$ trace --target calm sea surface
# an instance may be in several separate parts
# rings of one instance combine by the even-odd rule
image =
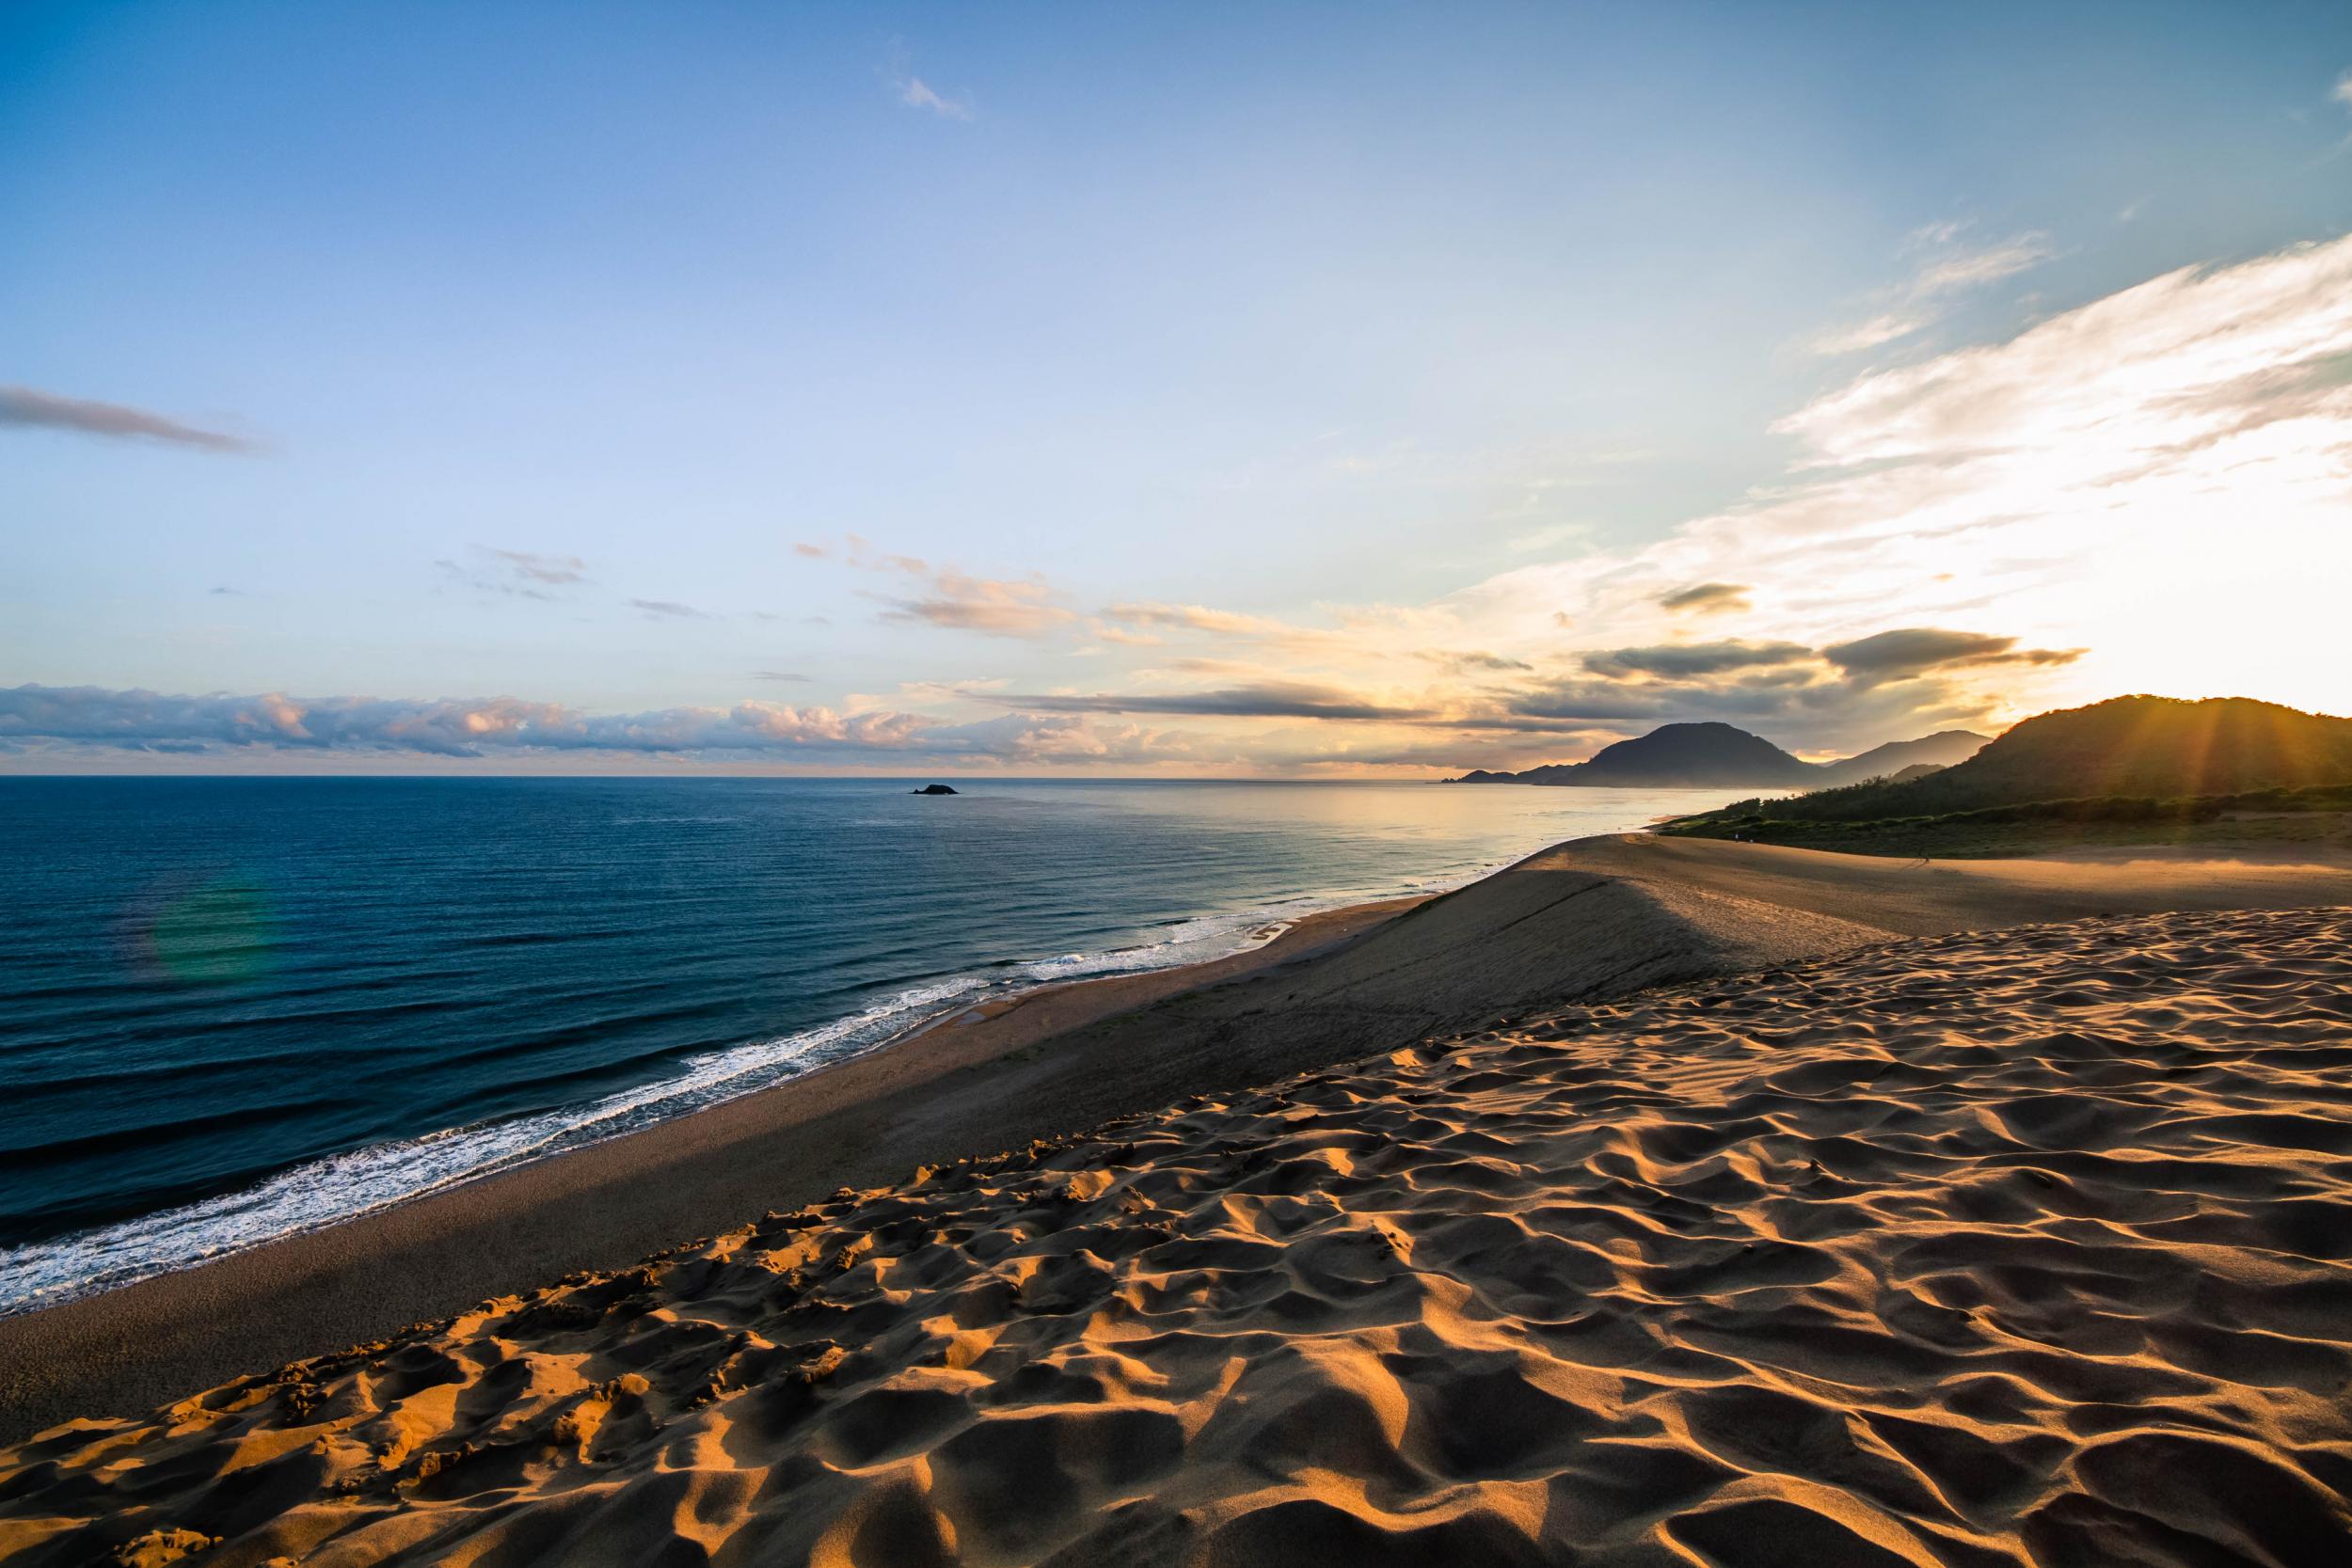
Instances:
[[[0,1313],[56,1300],[332,1220],[786,1080],[980,999],[1044,982],[1198,960],[1249,946],[1272,921],[1366,897],[1454,885],[1557,840],[1631,827],[1692,803],[1690,794],[1435,785],[989,782],[953,798],[914,798],[916,781],[0,779]]]

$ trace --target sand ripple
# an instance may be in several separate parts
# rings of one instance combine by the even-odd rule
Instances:
[[[1900,942],[1832,962],[1645,995],[1288,1080],[813,1206],[653,1259],[215,1390],[144,1422],[73,1422],[0,1456],[0,1558],[11,1562],[378,1563],[1150,1563],[2325,1564],[2352,1553],[2352,911],[2154,916]]]

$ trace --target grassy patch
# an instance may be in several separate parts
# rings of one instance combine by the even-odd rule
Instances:
[[[2335,785],[2171,800],[2120,796],[2027,802],[1935,816],[1842,820],[1788,815],[1788,801],[1753,800],[1661,825],[1658,831],[1668,835],[1724,838],[1867,855],[1939,858],[1991,858],[2042,854],[2068,848],[2138,846],[2185,846],[2209,848],[2352,847],[2352,786]]]

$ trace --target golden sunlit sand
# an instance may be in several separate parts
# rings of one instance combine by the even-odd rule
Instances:
[[[0,1555],[11,1562],[266,1562],[930,1563],[2321,1564],[2352,1535],[2352,910],[2178,912],[1894,941],[1767,974],[1666,988],[1304,1073],[766,1217],[620,1272],[585,1275],[201,1395],[144,1419],[72,1421],[0,1457]]]

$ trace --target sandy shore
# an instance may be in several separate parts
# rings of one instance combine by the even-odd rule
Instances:
[[[217,1536],[209,1561],[984,1561],[1568,1560],[1794,1562],[2299,1561],[2347,1528],[2352,1232],[2347,918],[2352,877],[2343,866],[2128,858],[1915,866],[1716,841],[1582,840],[1419,908],[1355,911],[1209,975],[1131,977],[1183,991],[1057,998],[695,1117],[224,1262],[0,1324],[13,1430],[85,1418],[0,1457],[0,1561],[82,1562],[143,1536],[151,1558]],[[246,1373],[159,1417],[133,1413]],[[628,1266],[694,1234],[720,1238]]]
[[[1414,906],[1411,897],[1348,907],[1299,919],[1266,944],[1205,963],[1047,987],[955,1017],[883,1048],[699,1113],[331,1227],[53,1308],[0,1319],[0,1443],[80,1413],[132,1411],[334,1344],[371,1337],[582,1268],[611,1268],[771,1205],[910,1169],[971,1117],[975,1073],[994,1063],[988,1108],[1015,1121],[1005,1132],[973,1124],[1001,1146],[1068,1125],[1048,1095],[1025,1105],[1015,1091],[1042,1041],[1193,988],[1215,985],[1312,957]]]

